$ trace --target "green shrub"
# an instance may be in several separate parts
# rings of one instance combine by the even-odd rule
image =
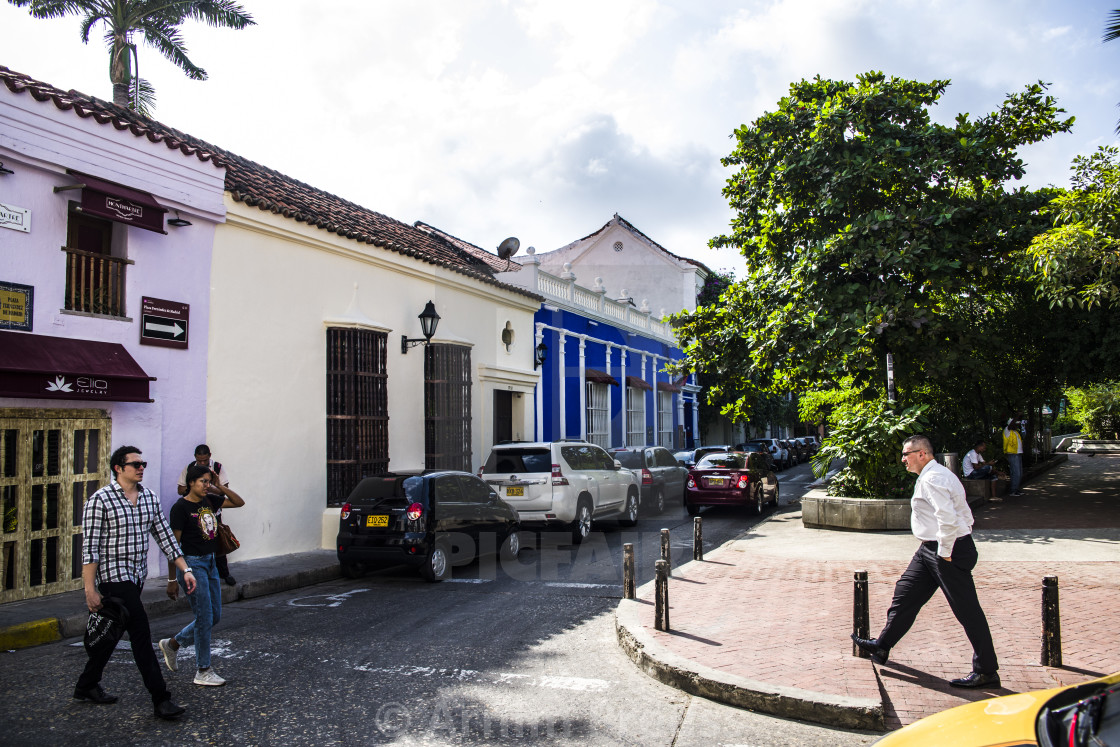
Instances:
[[[1093,385],[1083,388],[1067,389],[1066,395],[1070,403],[1069,416],[1080,423],[1081,429],[1092,439],[1115,439],[1120,428],[1120,381]]]

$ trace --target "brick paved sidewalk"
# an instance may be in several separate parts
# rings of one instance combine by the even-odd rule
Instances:
[[[811,546],[816,532],[791,521],[767,542],[754,541],[750,534],[678,570],[670,582],[670,634],[653,630],[653,605],[644,606],[637,618],[650,649],[660,649],[701,668],[757,682],[834,697],[882,700],[887,729],[895,728],[946,708],[991,696],[1064,685],[1120,670],[1120,646],[1110,621],[1120,615],[1120,547],[1114,527],[1120,526],[1120,458],[1073,456],[1069,463],[1025,486],[1025,497],[978,509],[976,530],[982,558],[973,575],[995,639],[1003,689],[980,692],[950,688],[947,681],[970,671],[971,647],[940,593],[922,610],[911,632],[891,651],[891,661],[881,667],[851,655],[853,570],[869,571],[872,635],[882,626],[895,581],[906,565],[906,557],[831,560],[814,557]],[[1063,668],[1041,667],[1041,582],[1044,575],[1060,576]],[[984,531],[1004,541],[1011,535],[1017,560],[984,561]],[[876,545],[876,535],[831,532],[828,543],[849,543],[855,550]],[[1089,561],[1070,559],[1071,531],[1088,522],[1078,541],[1094,543]],[[1060,525],[1064,545],[1048,544],[1047,523]],[[803,543],[806,557],[797,557],[790,543]],[[652,595],[651,585],[642,590],[647,601]],[[895,536],[894,544],[913,539]]]

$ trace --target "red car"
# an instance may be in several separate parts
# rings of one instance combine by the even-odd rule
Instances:
[[[686,484],[684,502],[689,516],[697,516],[702,506],[738,505],[750,507],[755,514],[761,514],[765,505],[778,506],[779,484],[775,473],[770,469],[766,459],[762,454],[755,452],[733,452],[715,453],[705,456],[690,469]]]

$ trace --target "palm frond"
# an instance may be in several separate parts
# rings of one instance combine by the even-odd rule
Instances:
[[[1120,9],[1110,11],[1109,18],[1109,22],[1105,29],[1105,33],[1103,39],[1104,43],[1120,38]]]

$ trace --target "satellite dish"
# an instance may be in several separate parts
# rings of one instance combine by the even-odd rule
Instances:
[[[520,244],[519,240],[515,237],[510,237],[501,242],[497,249],[498,259],[504,259],[507,263],[507,272],[509,267],[510,259],[519,250]]]

